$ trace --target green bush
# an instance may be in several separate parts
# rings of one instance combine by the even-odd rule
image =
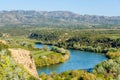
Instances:
[[[112,59],[119,57],[120,57],[120,51],[110,51],[105,55],[108,57]]]
[[[95,80],[96,78],[96,76],[90,73],[88,73],[84,71],[75,70],[73,71],[67,71],[59,74],[53,73],[49,75],[43,74],[40,75],[40,77],[44,80]]]
[[[105,76],[103,77],[117,79],[119,77],[120,73],[120,57],[118,57],[114,59],[107,60],[97,65],[96,66],[93,71],[93,73],[98,74],[96,75],[101,75],[99,74],[103,75]]]

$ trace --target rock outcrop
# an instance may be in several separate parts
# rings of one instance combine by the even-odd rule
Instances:
[[[10,52],[11,50],[11,54],[14,59],[17,63],[22,65],[28,70],[30,74],[39,79],[39,78],[36,68],[32,54],[30,53],[31,52],[23,49],[18,48],[20,49],[9,49]]]
[[[1,43],[6,44],[7,44],[6,41],[2,40],[0,40]]]

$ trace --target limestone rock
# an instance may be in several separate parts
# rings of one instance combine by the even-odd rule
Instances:
[[[39,79],[39,78],[36,68],[32,54],[30,53],[31,52],[23,49],[18,48],[20,49],[9,49],[11,52],[11,54],[14,59],[17,63],[22,65],[28,70],[30,74]]]

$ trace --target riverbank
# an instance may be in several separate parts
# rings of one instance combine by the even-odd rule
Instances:
[[[120,69],[119,65],[120,67],[120,51],[109,51],[109,53],[107,53],[107,55],[109,58],[109,59],[97,64],[94,68],[92,72],[90,73],[88,73],[84,71],[84,74],[81,74],[82,76],[76,74],[79,74],[80,71],[80,73],[83,71],[79,70],[74,70],[70,71],[72,70],[69,71],[67,70],[63,72],[58,74],[59,73],[53,73],[48,75],[43,73],[44,74],[40,74],[40,77],[42,77],[42,79],[48,79],[49,76],[49,79],[56,79],[54,80],[59,79],[64,79],[62,80],[66,79],[70,79],[69,80],[73,79],[78,80],[80,79],[85,80],[99,80],[97,79],[102,80],[118,80],[120,79],[119,75],[120,75],[119,73]],[[46,67],[48,68],[44,68],[44,70],[46,69],[48,73],[48,69],[51,67]],[[89,74],[94,76],[94,78],[91,76],[90,78]],[[87,62],[87,65],[90,64],[88,65],[92,64]],[[74,68],[76,64],[74,62]],[[57,67],[53,67],[51,69],[55,68]],[[76,63],[80,62],[82,61],[79,61]],[[77,59],[77,58],[78,57],[74,58]],[[58,68],[60,66],[59,64]],[[42,69],[43,68],[39,69],[42,70]],[[94,58],[96,58],[95,56]],[[92,56],[92,53],[91,54]]]
[[[44,80],[96,80],[96,76],[93,74],[85,72],[87,71],[77,70],[72,71],[74,70],[70,71],[67,71],[59,74],[55,73],[49,74],[51,75],[41,74],[40,77]]]
[[[87,69],[92,68],[96,65],[104,60],[108,59],[103,55],[99,54],[98,54],[91,52],[87,52],[76,50],[69,50],[70,54],[70,58],[66,61],[64,63],[51,65],[38,68],[36,69],[38,69],[38,73],[41,74],[42,72],[46,72],[44,73],[49,74],[55,71],[58,73],[59,73],[69,70],[74,70]],[[36,46],[34,47],[41,48],[45,46],[41,44],[40,44],[36,44]],[[62,52],[62,54],[63,56],[65,51],[64,50],[60,48]],[[54,51],[56,52],[57,51],[55,46]],[[49,49],[51,46],[52,45],[48,45]],[[59,49],[58,51],[60,51]]]
[[[52,50],[40,49],[38,49],[30,52],[33,54],[35,61],[36,66],[39,67],[47,66],[60,63],[64,63],[65,61],[69,59],[70,55],[70,53],[66,50],[64,49],[61,50],[63,51],[64,50],[65,52],[59,52]],[[59,48],[58,47],[58,49],[59,49]]]

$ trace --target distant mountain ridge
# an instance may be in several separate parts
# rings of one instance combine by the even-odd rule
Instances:
[[[16,11],[0,11],[0,25],[9,24],[13,24],[28,25],[120,25],[120,16],[110,16],[112,17],[105,16],[89,15],[81,15],[77,14],[67,11],[53,11],[49,12],[45,11],[35,11],[29,10],[31,11],[18,10],[14,10]]]

